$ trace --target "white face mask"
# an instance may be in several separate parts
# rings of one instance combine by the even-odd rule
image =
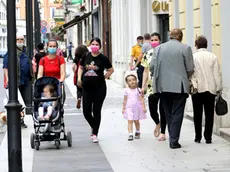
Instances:
[[[22,43],[17,43],[17,46],[21,48],[22,47],[25,45]]]

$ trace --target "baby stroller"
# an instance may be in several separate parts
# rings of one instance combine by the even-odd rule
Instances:
[[[60,149],[60,141],[63,140],[67,141],[68,147],[72,147],[72,137],[71,132],[65,132],[64,116],[64,110],[63,87],[62,83],[59,82],[59,80],[53,77],[42,77],[35,82],[34,89],[34,99],[33,97],[34,105],[34,110],[33,114],[34,126],[35,133],[32,133],[30,138],[31,144],[31,148],[34,149],[39,150],[40,144],[40,142],[47,141],[54,141],[55,143],[56,149]],[[40,103],[44,102],[48,102],[49,101],[57,101],[57,105],[52,113],[50,120],[46,120],[42,121],[38,120],[38,110]],[[43,88],[50,83],[55,89],[55,97],[54,97],[47,99],[42,99]]]

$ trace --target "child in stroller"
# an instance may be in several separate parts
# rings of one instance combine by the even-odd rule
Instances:
[[[45,102],[41,103],[39,108],[38,111],[38,120],[49,120],[57,105],[57,101],[48,101],[50,102]],[[44,99],[48,99],[53,97],[57,97],[55,95],[55,90],[53,86],[49,84],[45,86],[43,90],[43,96],[40,98]],[[44,113],[46,112],[47,112],[45,116]]]
[[[63,96],[64,88],[63,84],[59,82],[59,80],[53,77],[43,77],[38,79],[35,83],[34,88],[34,99],[33,97],[34,105],[34,111],[33,116],[35,133],[31,133],[31,148],[36,148],[36,150],[39,150],[40,142],[45,141],[54,141],[57,149],[60,149],[60,140],[67,140],[68,146],[71,147],[72,145],[72,137],[71,132],[65,132],[64,116],[64,105]],[[62,135],[63,132],[63,137]]]

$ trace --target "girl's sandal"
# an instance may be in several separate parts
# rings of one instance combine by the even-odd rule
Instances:
[[[160,131],[155,129],[154,132],[154,136],[157,137],[160,135]]]
[[[157,137],[160,135],[160,125],[159,124],[157,125],[156,126],[154,130],[154,136]]]
[[[165,136],[161,136],[158,140],[159,141],[165,141],[166,139],[166,137]]]

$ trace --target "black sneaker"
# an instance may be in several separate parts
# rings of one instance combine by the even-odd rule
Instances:
[[[177,149],[181,148],[181,145],[178,143],[170,143],[170,148],[173,149]]]
[[[133,141],[133,135],[129,135],[128,140],[129,141]]]
[[[137,133],[136,131],[135,135],[135,139],[140,139],[140,133]]]
[[[28,126],[23,122],[25,121],[21,121],[21,127],[23,128],[27,128]]]
[[[206,144],[212,144],[212,140],[206,140]]]

